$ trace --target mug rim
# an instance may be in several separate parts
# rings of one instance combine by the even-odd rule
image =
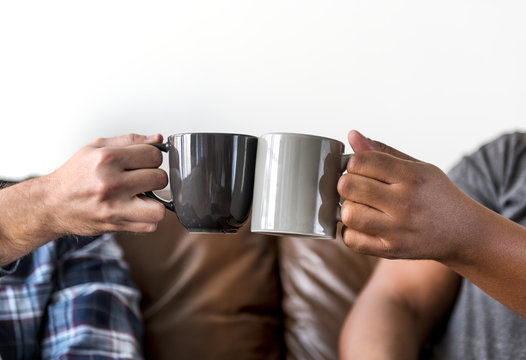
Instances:
[[[181,137],[187,135],[199,135],[199,136],[203,135],[224,136],[232,136],[232,137],[236,136],[250,138],[257,138],[257,136],[253,135],[237,133],[216,132],[181,132],[183,133],[178,133],[170,135],[167,137],[170,138]]]
[[[264,234],[262,235],[278,236],[282,237],[284,236],[297,237],[317,239],[337,239],[337,234],[333,236],[333,235],[326,233],[314,233],[299,231],[284,229],[274,229],[270,228],[266,229],[258,228],[252,228],[252,224],[250,231],[254,233]]]
[[[303,137],[322,140],[326,140],[340,143],[341,144],[345,147],[345,145],[342,141],[332,138],[325,136],[316,135],[303,133],[285,132],[270,132],[264,134],[260,136],[260,138],[264,138],[264,137],[277,135],[291,137]]]

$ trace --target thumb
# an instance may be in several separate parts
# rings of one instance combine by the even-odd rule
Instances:
[[[366,137],[359,132],[355,130],[351,130],[348,135],[348,139],[349,143],[355,152],[362,151],[376,151],[388,154],[401,159],[410,160],[416,161],[416,159],[383,143],[378,141],[372,140]]]

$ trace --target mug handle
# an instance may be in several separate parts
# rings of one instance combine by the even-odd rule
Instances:
[[[353,154],[343,154],[341,160],[340,165],[340,169],[343,174],[346,170],[349,159],[351,158]],[[337,214],[336,217],[337,222],[342,222],[341,213],[341,211],[342,199],[340,195],[340,200],[338,204]]]
[[[175,206],[173,200],[168,201],[164,199],[163,199],[157,195],[152,191],[149,191],[144,193],[145,196],[149,198],[153,199],[159,202],[164,205],[166,209],[170,210],[175,213]],[[163,152],[168,152],[171,147],[171,144],[167,143],[161,143],[159,144],[150,144],[153,146],[157,148]]]
[[[351,158],[353,154],[343,154],[341,158],[340,167],[340,169],[342,173],[346,171],[348,162],[350,158]]]

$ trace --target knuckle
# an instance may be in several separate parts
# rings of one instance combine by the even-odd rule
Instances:
[[[106,181],[99,180],[94,187],[94,191],[99,201],[104,201],[112,191],[112,185]]]
[[[364,251],[363,246],[359,241],[357,241],[356,235],[355,231],[349,228],[346,228],[344,232],[342,238],[345,245],[353,251],[358,253],[362,253]]]
[[[342,236],[342,239],[345,245],[352,250],[353,246],[352,236],[349,229],[345,229]]]
[[[166,207],[161,203],[154,199],[150,199],[146,198],[147,205],[143,208],[141,218],[144,223],[157,223],[163,220],[166,214]]]
[[[338,193],[342,196],[345,197],[351,185],[351,174],[343,174],[338,181],[337,186]]]
[[[343,224],[349,227],[352,223],[352,217],[353,219],[352,212],[352,205],[348,202],[350,201],[346,201],[342,204],[341,211],[341,219]]]
[[[419,164],[418,163],[415,167],[415,171],[412,172],[412,177],[411,175],[410,180],[413,186],[420,187],[424,185],[427,181],[427,173],[426,169]]]
[[[354,154],[350,158],[347,165],[347,169],[349,173],[358,173],[363,169],[364,165],[366,162],[367,154],[364,152],[358,152]]]
[[[412,168],[410,180],[414,186],[422,187],[423,186],[436,177],[441,170],[437,167],[431,164],[421,162],[413,163],[413,168]]]
[[[113,179],[110,177],[99,177],[95,182],[93,186],[93,192],[97,201],[102,204],[106,204],[106,206],[110,206],[111,202],[108,201],[112,196],[115,192],[115,191],[119,186],[115,179]]]
[[[125,136],[125,140],[129,145],[141,143],[143,142],[143,136],[139,135],[135,133],[130,133],[126,135]]]
[[[96,139],[90,144],[93,146],[98,147],[103,146],[107,139],[103,137],[100,137]]]
[[[156,210],[155,208],[153,219],[154,217],[154,222],[157,223],[164,219],[166,213],[166,209],[163,204],[157,203],[156,206]]]
[[[95,150],[94,151],[94,158],[95,156],[94,162],[96,167],[105,167],[114,164],[117,160],[117,155],[115,151],[111,148],[106,147],[102,147]]]
[[[100,220],[108,227],[114,229],[118,229],[118,220],[115,207],[111,202],[103,202],[99,208],[98,215]]]

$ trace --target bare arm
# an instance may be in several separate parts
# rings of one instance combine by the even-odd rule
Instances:
[[[526,228],[511,221],[477,203],[455,186],[441,170],[432,165],[415,160],[380,143],[367,140],[356,133],[350,133],[350,142],[361,149],[351,159],[348,165],[349,173],[340,178],[339,191],[346,200],[342,209],[342,218],[345,225],[344,242],[355,251],[387,258],[424,259],[433,259],[441,262],[471,281],[487,293],[522,316],[526,316],[526,256]]]
[[[345,323],[340,339],[340,354],[342,359],[361,360],[359,359],[376,360],[399,359],[403,360],[418,359],[421,346],[433,327],[444,314],[448,312],[458,292],[460,277],[446,267],[437,262],[427,261],[381,260],[367,285],[355,304]]]
[[[160,150],[145,144],[163,141],[161,135],[151,136],[128,135],[120,137],[98,140],[82,148],[60,168],[51,174],[23,182],[0,190],[0,266],[7,265],[38,247],[65,234],[96,235],[112,231],[124,231],[147,232],[155,230],[157,222],[163,218],[165,211],[162,205],[140,195],[144,192],[164,187],[168,181],[166,173],[158,168],[162,161]]]

